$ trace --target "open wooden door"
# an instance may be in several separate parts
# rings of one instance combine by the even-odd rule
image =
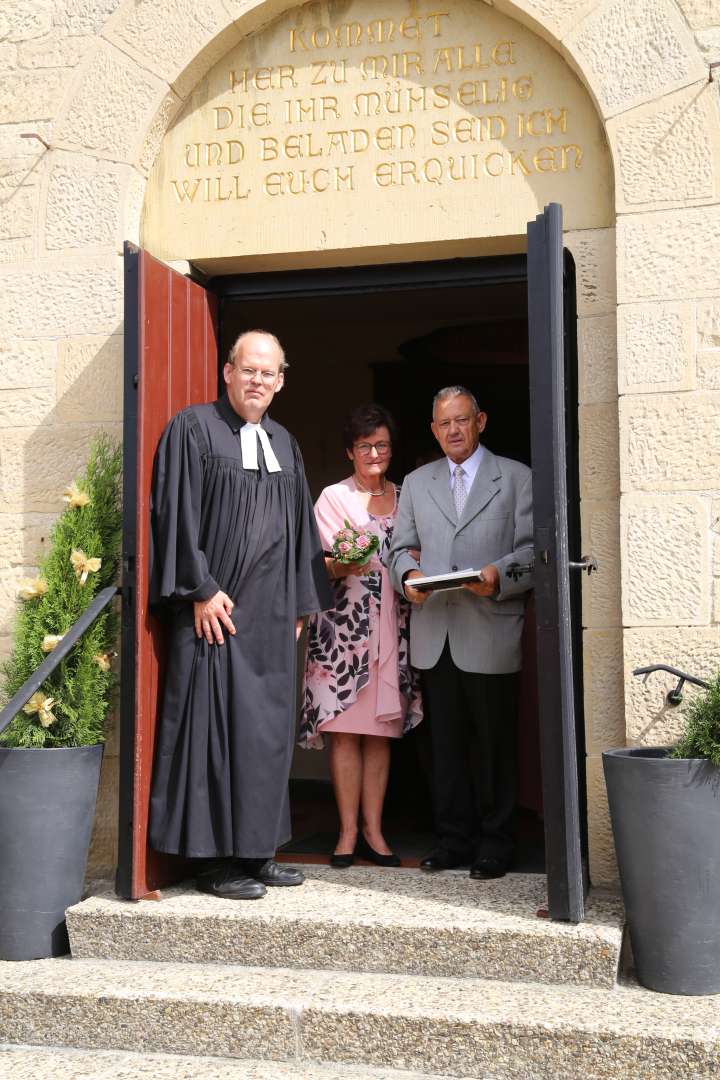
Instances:
[[[185,866],[182,859],[156,854],[147,847],[148,812],[156,723],[161,700],[164,651],[164,627],[148,610],[150,517],[149,505],[154,455],[161,434],[169,419],[184,407],[216,398],[218,381],[217,306],[214,295],[131,244],[125,244],[124,519],[121,707],[120,730],[120,809],[117,893],[124,898],[139,899],[181,878]]]
[[[563,251],[561,206],[552,203],[528,227],[528,311],[535,566],[535,607],[537,634],[538,692],[549,911],[552,918],[580,922],[583,918],[587,879],[584,857],[584,751],[582,707],[579,575],[571,578],[572,569],[582,564],[571,562],[571,551],[579,542],[579,495],[577,479],[577,398],[575,364],[566,364],[566,354],[575,352],[574,272],[571,257]]]

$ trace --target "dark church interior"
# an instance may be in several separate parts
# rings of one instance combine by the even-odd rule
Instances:
[[[284,389],[273,402],[272,415],[295,435],[301,445],[312,495],[349,474],[340,434],[344,415],[354,406],[376,400],[390,410],[396,421],[399,434],[388,476],[399,484],[409,471],[440,454],[430,429],[432,397],[440,387],[457,384],[468,386],[489,418],[483,441],[495,453],[530,463],[527,319],[527,292],[524,282],[373,291],[351,294],[256,299],[224,298],[221,311],[221,354],[224,358],[239,332],[258,327],[275,333],[284,345],[289,366]],[[390,781],[385,807],[385,833],[404,865],[414,866],[432,845],[432,814],[429,778],[431,747],[427,725],[422,724],[406,738],[394,741]],[[536,700],[535,647],[527,620],[519,727],[519,782],[516,828],[518,846],[514,869],[530,872],[544,872],[542,806]],[[293,838],[285,852],[324,862],[335,845],[337,816],[324,753],[297,749],[291,775]]]

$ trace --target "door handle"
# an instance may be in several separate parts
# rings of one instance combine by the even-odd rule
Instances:
[[[568,566],[570,569],[583,571],[588,573],[588,577],[594,572],[598,572],[598,561],[592,556],[582,556],[580,562],[569,561]]]

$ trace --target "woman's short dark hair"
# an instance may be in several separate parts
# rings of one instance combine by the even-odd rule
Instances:
[[[389,430],[391,442],[394,443],[396,438],[396,425],[391,415],[383,406],[372,403],[367,405],[359,406],[351,411],[344,422],[342,433],[344,447],[349,451],[354,446],[355,442],[370,435],[380,427],[385,426]]]

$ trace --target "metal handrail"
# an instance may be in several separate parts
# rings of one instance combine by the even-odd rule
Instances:
[[[54,649],[40,664],[0,712],[0,735],[41,685],[69,653],[119,591],[118,586],[108,586],[95,597]]]
[[[709,689],[709,684],[705,681],[671,666],[663,664],[655,664],[634,669],[632,673],[636,677],[642,675],[646,677],[657,671],[662,671],[670,674],[678,678],[678,682],[674,688],[667,693],[666,698],[667,705],[676,706],[682,702],[682,691],[685,681],[705,689]]]

